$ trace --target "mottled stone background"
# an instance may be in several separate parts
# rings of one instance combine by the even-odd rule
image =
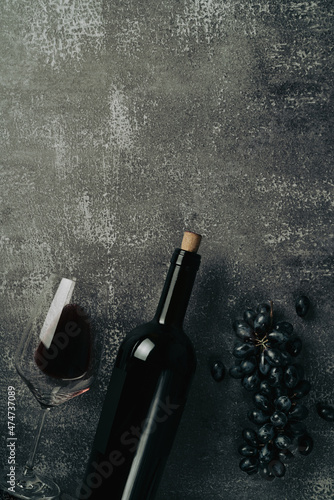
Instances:
[[[319,399],[334,404],[333,269],[333,178],[331,165],[333,146],[333,3],[329,0],[93,0],[0,0],[1,177],[1,358],[0,365],[1,459],[5,463],[7,385],[17,387],[17,459],[22,463],[27,456],[38,412],[37,403],[14,371],[13,354],[32,302],[50,270],[62,268],[109,286],[109,319],[102,373],[94,390],[53,411],[47,421],[37,459],[40,470],[53,476],[66,494],[73,496],[83,473],[117,347],[128,329],[153,317],[172,251],[179,245],[184,228],[203,233],[202,262],[185,325],[198,353],[198,368],[184,418],[159,491],[158,500],[314,500],[334,498],[333,425],[318,418],[313,404]],[[211,354],[220,357],[228,368],[233,362],[231,321],[247,306],[272,298],[279,313],[293,323],[305,343],[301,357],[314,388],[306,400],[310,410],[307,424],[316,442],[312,456],[295,458],[284,479],[271,483],[240,473],[237,447],[250,403],[239,383],[227,377],[219,385],[211,379],[208,364]],[[306,322],[295,316],[294,299],[301,291],[309,296],[316,308],[313,317]]]

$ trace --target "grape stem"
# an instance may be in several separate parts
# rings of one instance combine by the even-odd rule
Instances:
[[[265,336],[263,339],[259,339],[257,336],[256,341],[257,345],[261,347],[262,348],[262,352],[266,349],[266,345],[268,342],[268,340]]]

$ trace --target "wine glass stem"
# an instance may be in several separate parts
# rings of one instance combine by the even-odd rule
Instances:
[[[38,424],[37,423],[35,438],[33,447],[29,457],[25,465],[23,473],[26,477],[32,474],[32,470],[33,470],[36,452],[39,444],[42,431],[44,424],[45,418],[50,409],[51,408],[42,408],[42,412],[40,416]]]

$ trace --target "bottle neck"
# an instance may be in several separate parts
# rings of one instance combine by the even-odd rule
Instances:
[[[187,308],[196,275],[200,262],[200,255],[180,249],[176,249],[173,254],[170,266],[165,283],[154,319],[161,324],[172,326],[182,327],[183,322]]]

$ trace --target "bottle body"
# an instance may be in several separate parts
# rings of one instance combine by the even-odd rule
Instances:
[[[199,261],[177,250],[173,256],[171,265],[155,317],[149,322],[134,329],[125,339],[120,346],[103,407],[84,480],[81,487],[80,500],[153,500],[182,415],[196,366],[196,356],[191,342],[182,329],[182,323]]]

